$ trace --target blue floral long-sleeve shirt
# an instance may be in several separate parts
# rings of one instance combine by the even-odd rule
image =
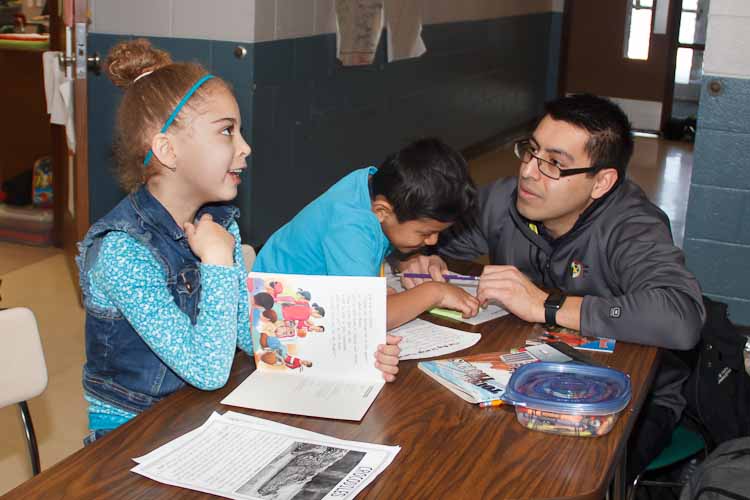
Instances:
[[[110,232],[104,238],[96,263],[89,273],[92,300],[97,306],[118,309],[157,356],[187,383],[200,389],[211,390],[222,387],[227,381],[237,345],[247,353],[253,353],[249,327],[248,294],[245,282],[246,272],[241,250],[239,229],[234,221],[228,229],[235,239],[234,259],[235,263],[233,267],[200,264],[201,282],[200,312],[193,326],[188,316],[180,310],[166,284],[166,272],[148,249],[124,232]],[[89,425],[92,430],[114,429],[136,415],[86,395],[89,406]]]

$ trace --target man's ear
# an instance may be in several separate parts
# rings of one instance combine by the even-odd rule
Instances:
[[[592,189],[591,198],[596,199],[600,199],[610,191],[615,185],[620,177],[616,168],[606,168],[599,171],[595,174],[595,181]]]
[[[151,144],[151,149],[155,158],[163,165],[173,171],[176,169],[177,157],[175,153],[173,145],[169,137],[164,133],[158,133],[153,138]]]
[[[388,219],[393,216],[393,208],[389,201],[385,197],[381,195],[377,195],[371,206],[372,211],[378,219],[381,224]]]

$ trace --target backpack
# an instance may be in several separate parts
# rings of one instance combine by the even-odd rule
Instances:
[[[746,372],[744,362],[744,349],[747,339],[729,319],[727,313],[727,305],[704,297],[704,302],[707,314],[707,320],[701,332],[694,368],[683,389],[683,393],[687,401],[687,413],[703,425],[714,446],[725,441],[744,436],[750,436],[750,375]]]
[[[683,488],[680,495],[680,500],[750,500],[750,437],[743,437],[725,442],[715,449],[695,471]]]

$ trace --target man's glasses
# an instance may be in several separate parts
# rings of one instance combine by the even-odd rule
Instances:
[[[519,160],[523,163],[528,163],[533,159],[537,159],[537,166],[541,174],[552,179],[557,180],[563,177],[584,173],[593,172],[597,167],[577,168],[562,168],[554,161],[547,160],[535,154],[538,148],[529,138],[515,142],[514,147],[514,153]]]

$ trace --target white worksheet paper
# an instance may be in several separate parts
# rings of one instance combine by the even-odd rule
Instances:
[[[351,499],[390,464],[401,448],[343,440],[243,415],[229,413],[222,416],[214,414],[200,427],[136,460],[138,464],[132,471],[163,483],[241,500],[273,498],[283,500],[325,493],[324,499]],[[332,478],[340,480],[334,484]]]
[[[437,325],[433,323],[419,319],[415,319],[390,332],[391,334],[404,337],[399,344],[401,351],[399,360],[421,359],[440,356],[463,350],[476,344],[481,338],[481,334],[469,332]]]

